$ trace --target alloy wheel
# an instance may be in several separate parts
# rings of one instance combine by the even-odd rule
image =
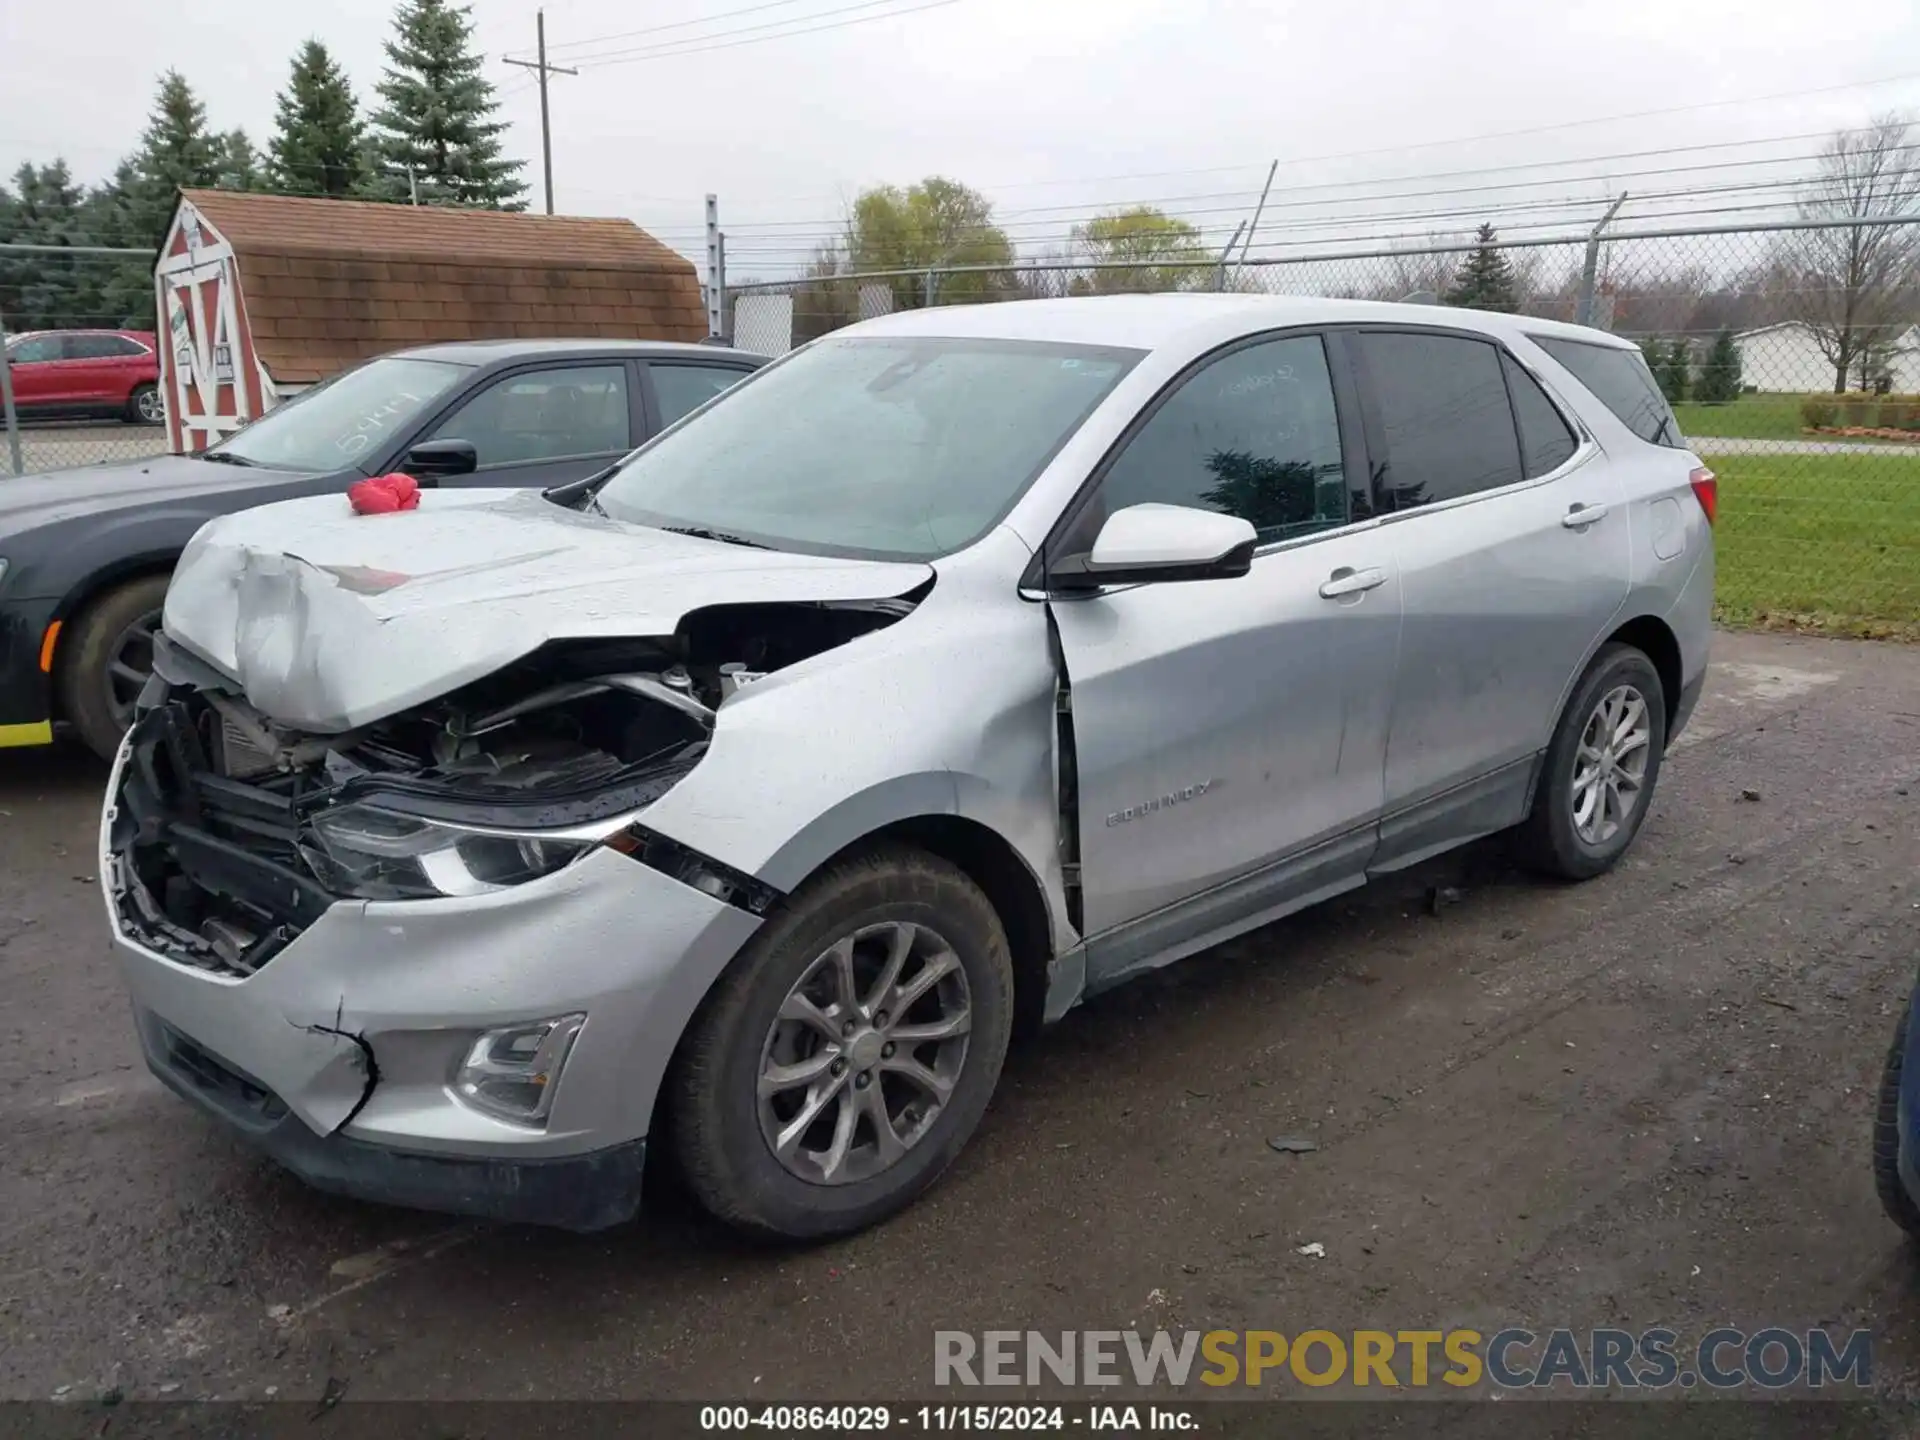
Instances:
[[[949,942],[924,924],[889,922],[863,927],[835,942],[811,962],[784,999],[763,1046],[756,1087],[762,1137],[787,1172],[814,1184],[843,1185],[871,1178],[890,1168],[925,1138],[951,1099],[965,1064],[972,1024],[972,1000],[964,968]]]
[[[154,424],[160,423],[164,418],[164,409],[161,397],[157,389],[145,389],[136,396],[135,404],[138,417],[143,423]]]
[[[1652,734],[1648,702],[1634,685],[1619,685],[1606,692],[1590,714],[1575,755],[1572,780],[1572,816],[1577,835],[1589,845],[1602,845],[1611,840],[1630,819],[1643,794],[1650,756]]]
[[[112,643],[106,668],[107,696],[110,711],[116,723],[123,728],[131,723],[134,706],[152,673],[154,640],[162,622],[162,611],[156,610],[143,614],[122,630]]]

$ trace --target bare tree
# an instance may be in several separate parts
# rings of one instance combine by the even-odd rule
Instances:
[[[1783,311],[1806,325],[1822,355],[1834,367],[1834,392],[1846,391],[1850,375],[1871,389],[1876,373],[1889,363],[1898,339],[1912,321],[1917,296],[1916,271],[1920,266],[1919,224],[1844,225],[1786,233],[1768,278],[1788,291]],[[1883,113],[1862,129],[1835,133],[1822,152],[1817,176],[1806,185],[1798,206],[1802,219],[1832,221],[1874,217],[1911,217],[1920,222],[1920,165],[1914,164],[1908,117]]]

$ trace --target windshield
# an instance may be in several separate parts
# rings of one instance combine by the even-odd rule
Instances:
[[[392,357],[374,360],[320,384],[272,410],[206,453],[233,461],[286,470],[328,472],[359,465],[391,438],[393,431],[454,386],[471,367],[440,361]]]
[[[777,548],[825,555],[923,559],[949,554],[971,543],[999,521],[1057,451],[1138,359],[1139,351],[1044,343],[917,337],[828,338],[767,369],[633,457],[598,491],[598,502],[613,517],[663,528],[691,529]]]

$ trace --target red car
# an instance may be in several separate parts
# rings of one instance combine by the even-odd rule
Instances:
[[[16,407],[22,416],[106,416],[155,425],[164,421],[156,337],[153,333],[124,330],[72,330],[23,333],[9,338],[6,347]]]

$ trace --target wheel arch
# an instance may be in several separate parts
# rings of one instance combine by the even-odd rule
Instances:
[[[978,885],[999,916],[1007,935],[1014,976],[1014,1038],[1031,1038],[1042,1027],[1054,953],[1052,914],[1044,884],[1015,846],[992,827],[976,819],[948,811],[908,814],[878,825],[822,857],[789,891],[796,890],[814,875],[851,856],[887,843],[912,846],[947,861]],[[660,1139],[660,1154],[670,1153],[664,1140],[669,1114],[670,1077],[680,1064],[688,1037],[728,966],[720,966],[685,1016],[653,1097],[648,1133],[650,1151]]]
[[[1648,656],[1661,680],[1667,730],[1670,734],[1678,712],[1684,680],[1682,655],[1677,635],[1663,618],[1649,614],[1633,618],[1616,627],[1601,644],[1622,643],[1632,646]]]
[[[162,550],[116,558],[94,570],[67,591],[53,613],[52,622],[62,626],[53,650],[50,670],[52,719],[66,719],[65,670],[74,623],[110,592],[128,583],[171,574],[179,558],[179,552]]]

